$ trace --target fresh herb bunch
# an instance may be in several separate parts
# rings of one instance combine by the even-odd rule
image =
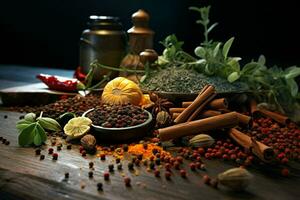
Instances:
[[[16,126],[20,134],[18,138],[18,142],[20,146],[29,146],[33,144],[36,146],[39,146],[47,140],[46,130],[51,131],[60,131],[61,127],[57,121],[51,118],[47,117],[42,117],[42,111],[40,115],[37,119],[36,114],[32,113],[30,113],[26,114],[24,118],[19,121],[18,121]]]

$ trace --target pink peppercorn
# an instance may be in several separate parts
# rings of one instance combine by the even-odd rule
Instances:
[[[166,171],[165,174],[165,178],[168,180],[172,179],[171,178],[171,173],[168,171]]]
[[[181,177],[186,178],[186,172],[183,168],[181,171],[180,169],[180,173]]]
[[[104,172],[103,176],[104,174],[104,180],[109,180],[109,175],[110,177],[109,172]]]
[[[58,153],[53,153],[52,156],[53,160],[57,160],[58,158]]]

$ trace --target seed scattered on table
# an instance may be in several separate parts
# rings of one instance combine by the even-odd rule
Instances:
[[[103,185],[100,181],[98,184],[97,182],[97,190],[99,191],[103,191]]]
[[[45,155],[40,155],[40,160],[44,160],[45,159]]]

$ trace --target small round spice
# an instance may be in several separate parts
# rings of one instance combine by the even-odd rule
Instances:
[[[205,170],[206,169],[205,164],[201,164],[200,167],[201,170]]]
[[[154,162],[150,162],[150,166],[149,164],[150,168],[151,169],[153,169],[151,170],[155,169],[155,165]]]
[[[290,174],[289,169],[285,168],[284,168],[281,170],[281,175],[286,177],[289,176],[289,172]]]
[[[141,154],[140,153],[137,157],[138,160],[142,160],[143,159],[143,155]]]
[[[186,178],[186,171],[183,169],[181,169],[180,172],[181,177]]]
[[[120,163],[118,163],[117,168],[118,170],[122,170],[122,164]]]
[[[97,190],[99,191],[103,191],[103,185],[100,181],[98,184],[97,182]]]
[[[72,149],[72,145],[70,144],[68,144],[67,147],[68,150]]]
[[[129,162],[128,164],[128,168],[129,170],[133,170],[134,168],[134,166],[132,162]]]
[[[114,165],[113,164],[109,164],[108,166],[109,172],[113,172],[114,170]]]
[[[4,119],[7,119],[9,117],[6,115],[4,115]]]
[[[165,174],[165,178],[168,180],[172,179],[171,178],[171,173],[168,171],[166,171]]]
[[[4,140],[2,139],[4,138],[0,136],[0,141]]]
[[[157,164],[155,165],[160,165],[160,160],[161,162],[160,158],[156,158],[155,162]]]
[[[168,171],[171,171],[171,164],[170,163],[166,163],[165,165],[165,169]]]
[[[180,168],[180,163],[177,161],[175,161],[174,164],[174,168],[177,170],[181,169]]]
[[[61,146],[57,146],[57,151],[61,151],[62,147],[61,149]]]
[[[35,152],[36,155],[40,155],[41,151],[41,149],[36,149]]]
[[[140,166],[140,160],[138,159],[136,159],[134,163],[135,163],[136,166]]]
[[[89,178],[92,178],[93,176],[93,171],[89,171],[88,174]]]
[[[53,152],[53,148],[49,148],[48,150],[48,154],[52,154]]]
[[[131,179],[129,177],[125,177],[124,180],[125,186],[130,187],[131,185]]]
[[[52,158],[53,160],[57,160],[58,158],[58,153],[53,153]]]
[[[210,180],[211,180],[209,176],[208,175],[204,175],[203,177],[203,181],[204,183],[209,185],[210,184]]]
[[[211,186],[215,188],[218,188],[218,180],[216,179],[212,179],[210,182]]]
[[[116,164],[120,163],[120,158],[118,158],[120,157],[116,158]]]
[[[9,145],[10,143],[11,142],[7,140],[5,143],[5,145]]]
[[[196,169],[196,164],[192,162],[192,163],[189,164],[190,169],[193,171],[197,170]]]
[[[105,160],[106,159],[106,155],[103,153],[100,154],[100,159],[103,160]]]
[[[6,140],[7,141],[4,137],[2,140],[3,145],[4,143],[5,145]]]
[[[65,179],[68,179],[69,177],[69,173],[67,171],[65,174]]]
[[[160,177],[160,172],[157,168],[154,172],[155,177]]]
[[[86,151],[84,149],[81,153],[82,157],[85,157],[86,155]]]
[[[108,172],[104,172],[103,176],[104,174],[104,180],[107,180],[105,181],[109,180],[109,176],[110,176]]]
[[[93,162],[89,162],[89,168],[93,168],[94,164]]]
[[[45,159],[45,155],[40,155],[40,160],[44,160]]]

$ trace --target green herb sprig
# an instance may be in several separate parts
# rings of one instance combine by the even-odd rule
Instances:
[[[29,113],[25,115],[24,119],[19,120],[17,123],[16,128],[18,129],[19,133],[18,142],[20,146],[28,146],[32,145],[39,146],[44,143],[47,139],[46,130],[49,131],[60,131],[61,127],[57,121],[51,118],[47,117],[42,117],[42,111],[40,115],[37,119],[36,114],[32,113]]]

